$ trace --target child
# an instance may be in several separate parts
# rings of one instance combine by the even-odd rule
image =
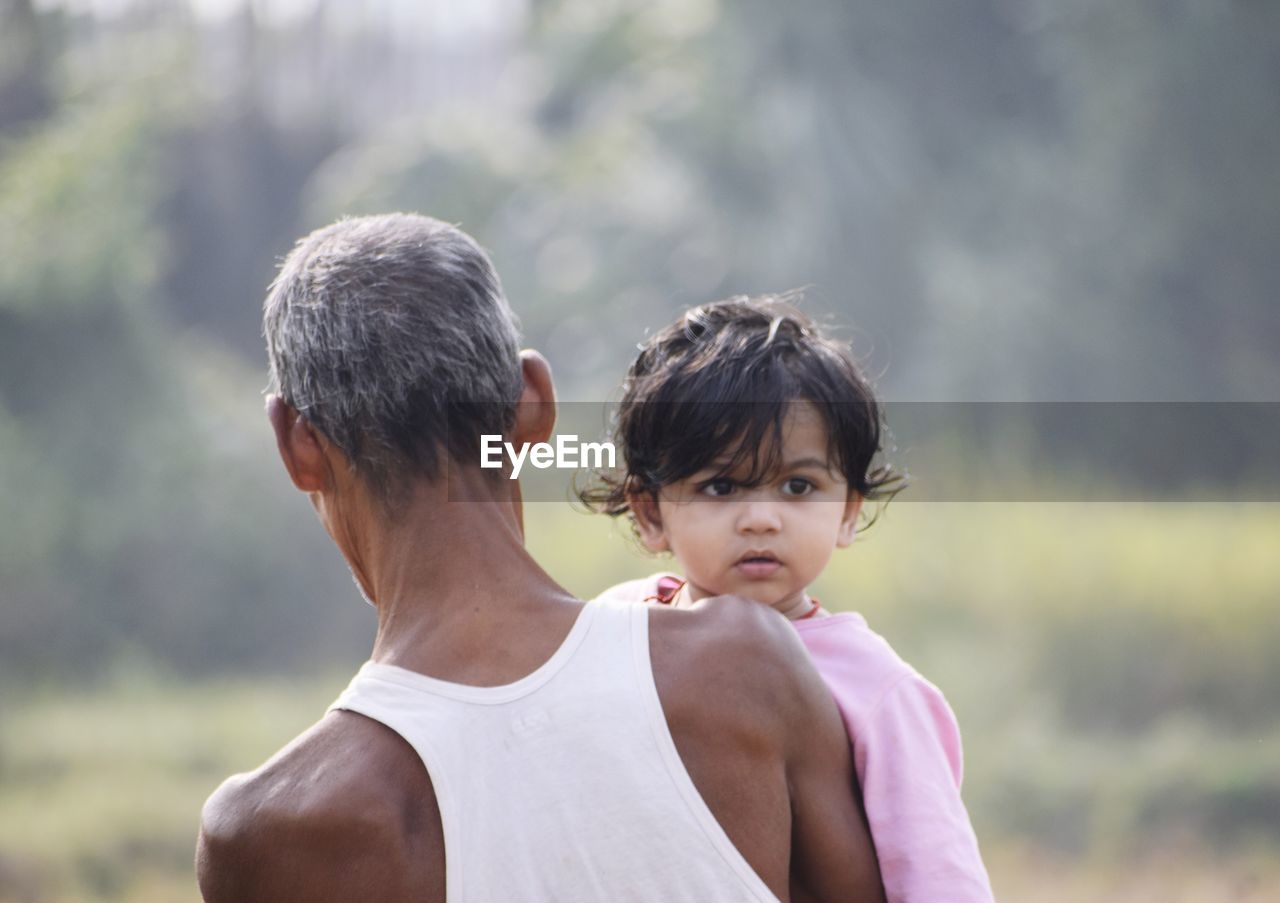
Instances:
[[[889,901],[989,901],[992,892],[960,794],[962,759],[958,726],[942,694],[904,662],[858,613],[829,614],[806,591],[837,549],[852,543],[862,501],[892,495],[901,481],[889,468],[872,466],[880,445],[880,415],[876,400],[847,347],[822,336],[812,322],[780,298],[738,299],[697,307],[643,344],[626,378],[614,439],[624,462],[621,475],[604,476],[581,496],[591,507],[615,517],[629,512],[640,540],[653,552],[671,551],[685,576],[659,575],[614,586],[603,596],[687,607],[710,596],[733,594],[769,605],[790,619],[835,698],[850,733],[856,770]]]

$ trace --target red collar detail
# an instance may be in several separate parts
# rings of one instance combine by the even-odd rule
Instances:
[[[807,613],[795,619],[797,620],[805,620],[814,617],[820,611],[821,606],[818,600],[811,598],[812,607],[810,609]]]

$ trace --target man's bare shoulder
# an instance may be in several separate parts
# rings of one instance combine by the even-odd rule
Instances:
[[[376,722],[349,712],[332,712],[253,772],[231,777],[212,794],[203,809],[196,865],[202,894],[208,902],[377,899],[444,900],[443,846],[438,809],[430,781],[415,753],[398,735]]]
[[[708,706],[725,710],[724,715],[745,717],[745,722],[761,729],[770,725],[788,727],[780,718],[795,709],[797,688],[812,672],[812,665],[795,632],[781,615],[764,605],[735,597],[706,599],[689,609],[652,608],[650,613],[651,653],[656,677],[667,690],[662,696],[670,717],[689,704],[700,710]]]
[[[739,680],[772,684],[796,667],[808,667],[808,656],[794,630],[782,616],[767,606],[734,596],[721,596],[700,601],[687,610],[655,606],[651,608],[650,629],[654,638],[653,647],[669,650],[671,654],[662,656],[672,665],[701,672],[733,668]],[[750,666],[756,673],[754,678],[741,672],[743,666]]]
[[[650,606],[651,632],[661,633],[672,638],[681,636],[702,639],[704,634],[713,634],[720,637],[721,641],[749,646],[788,644],[790,631],[785,619],[767,606],[736,596],[719,596],[701,600],[686,608],[658,605]]]

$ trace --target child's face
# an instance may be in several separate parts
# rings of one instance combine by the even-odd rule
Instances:
[[[785,610],[799,600],[808,585],[823,571],[835,549],[852,543],[861,497],[849,493],[847,482],[829,462],[827,427],[816,409],[808,403],[791,404],[782,429],[781,468],[758,486],[747,488],[734,481],[734,475],[716,477],[714,468],[663,488],[657,500],[633,499],[633,506],[642,540],[652,551],[671,551],[680,563],[694,599],[731,593]]]

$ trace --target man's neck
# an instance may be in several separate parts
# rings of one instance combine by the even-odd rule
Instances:
[[[416,484],[394,518],[383,518],[359,531],[362,541],[347,558],[365,585],[377,610],[379,624],[372,659],[451,681],[481,686],[507,683],[533,670],[551,654],[576,616],[580,605],[536,564],[524,547],[518,496],[511,499],[484,474],[466,472],[451,477],[454,483]]]

